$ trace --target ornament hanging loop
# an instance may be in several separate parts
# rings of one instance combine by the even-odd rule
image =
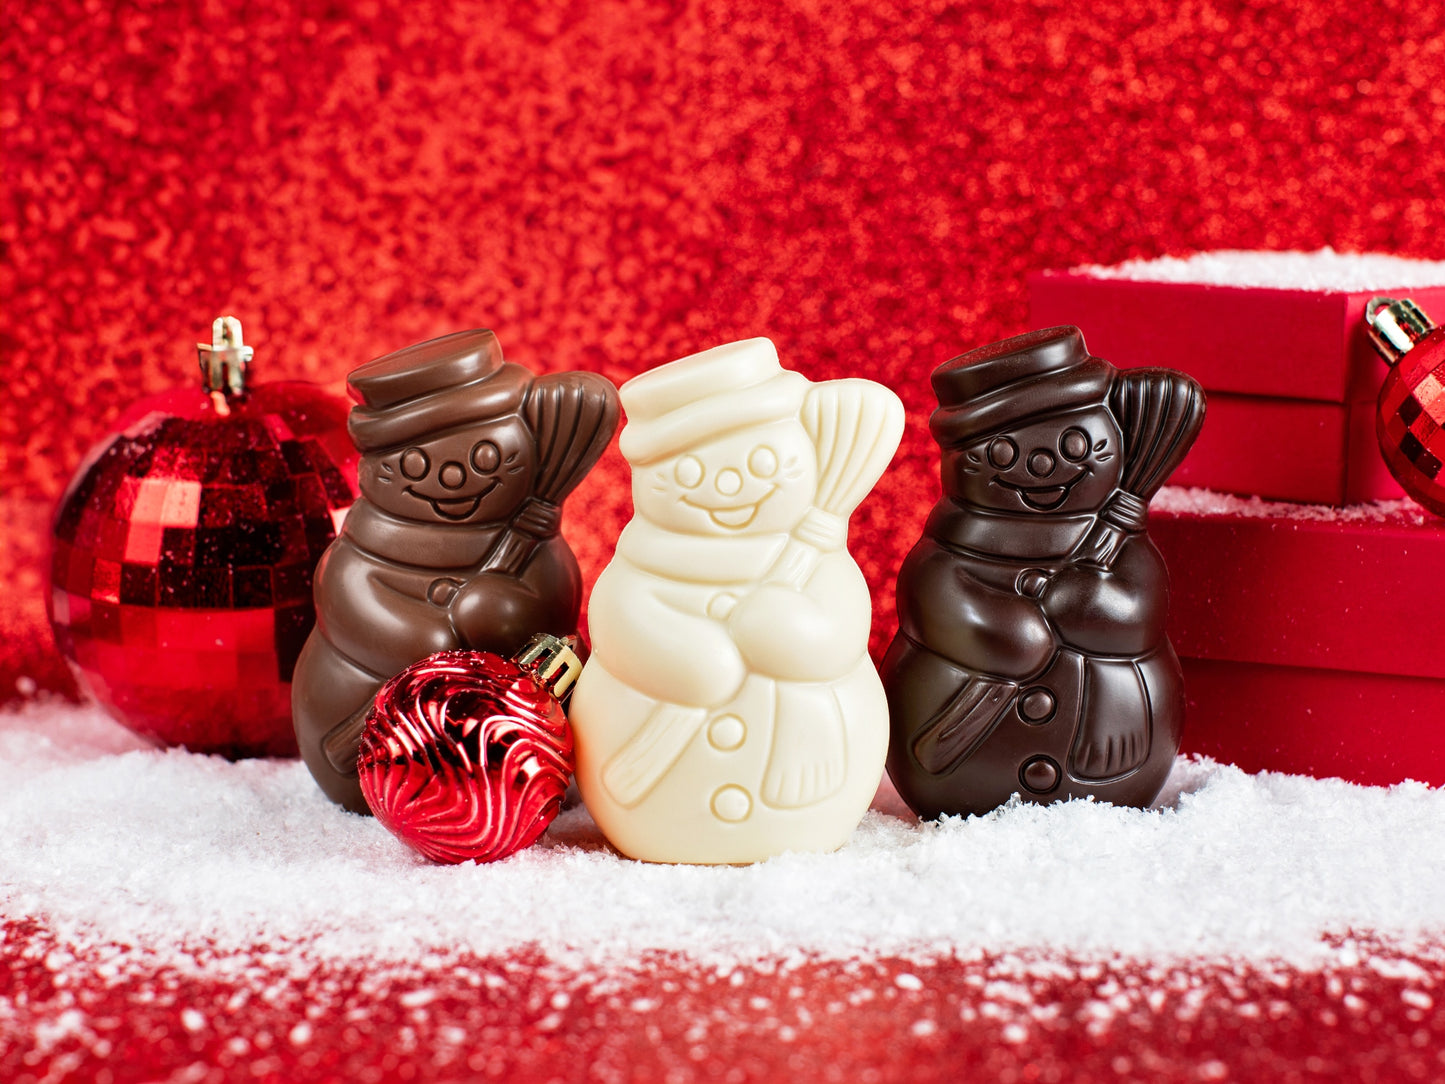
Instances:
[[[233,316],[225,316],[214,319],[212,343],[197,343],[199,365],[201,370],[204,389],[210,394],[218,409],[225,414],[227,401],[243,397],[246,392],[246,371],[254,353],[253,347],[244,343],[241,322]]]
[[[1375,297],[1368,301],[1365,311],[1365,319],[1370,340],[1385,361],[1392,366],[1435,328],[1428,316],[1410,299],[1398,300],[1385,297]]]

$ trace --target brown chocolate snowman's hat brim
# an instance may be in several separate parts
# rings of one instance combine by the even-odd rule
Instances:
[[[931,378],[940,405],[930,418],[930,430],[939,444],[946,447],[969,443],[993,433],[1057,413],[1105,403],[1116,370],[1109,363],[1089,355],[1078,327],[1066,326],[1035,331],[980,348],[940,365]]]
[[[645,465],[736,430],[797,416],[809,383],[801,374],[781,369],[773,343],[762,337],[719,346],[651,370],[624,384],[618,392],[628,420],[618,443],[623,454],[634,466]]]
[[[1058,413],[1105,404],[1115,370],[1108,362],[1092,358],[1091,363],[1078,366],[1063,373],[1053,373],[1022,379],[959,406],[938,408],[929,419],[930,430],[936,441],[945,447],[971,443],[984,437],[1013,427],[1018,423],[1030,423]]]
[[[503,361],[500,345],[490,330],[478,329],[456,333],[410,346],[359,367],[348,376],[348,388],[358,403],[348,418],[348,430],[359,451],[366,452],[396,446],[464,424],[495,419],[518,411],[533,376],[527,369]]]

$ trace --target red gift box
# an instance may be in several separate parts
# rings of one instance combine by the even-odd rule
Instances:
[[[1403,495],[1379,454],[1374,428],[1375,404],[1387,368],[1366,338],[1361,315],[1372,296],[1411,296],[1428,313],[1445,320],[1445,264],[1393,261],[1406,268],[1396,280],[1420,281],[1439,269],[1437,286],[1389,286],[1390,257],[1359,257],[1379,268],[1381,286],[1375,289],[1332,289],[1147,280],[1152,265],[1174,276],[1185,263],[1174,259],[1130,266],[1128,279],[1111,269],[1039,272],[1030,277],[1032,325],[1075,324],[1082,329],[1091,352],[1122,367],[1167,366],[1185,371],[1203,383],[1209,398],[1207,422],[1190,456],[1173,477],[1175,484],[1291,500],[1340,505]],[[1301,277],[1301,268],[1320,267],[1324,281],[1351,268],[1351,258],[1327,252],[1316,254],[1203,254],[1225,263],[1220,279],[1229,278],[1228,256],[1259,260],[1279,256],[1282,282]]]
[[[1170,567],[1170,635],[1184,663],[1187,705],[1184,747],[1248,769],[1342,777],[1363,784],[1391,784],[1409,778],[1436,785],[1445,784],[1445,642],[1437,622],[1440,570],[1445,568],[1445,522],[1404,501],[1337,509],[1242,500],[1201,491],[1165,489],[1151,508],[1150,533]]]

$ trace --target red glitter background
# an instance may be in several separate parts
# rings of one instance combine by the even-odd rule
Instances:
[[[0,9],[0,120],[5,200],[0,215],[0,369],[7,397],[0,419],[6,545],[0,549],[0,700],[70,685],[44,627],[40,573],[47,511],[82,454],[135,398],[193,379],[193,346],[218,313],[235,313],[258,348],[255,377],[338,383],[348,368],[407,343],[468,326],[493,326],[509,356],[538,370],[593,367],[618,382],[651,365],[737,337],[770,334],[786,363],[813,378],[867,374],[897,389],[912,419],[897,463],[854,520],[855,549],[877,592],[876,648],[892,631],[891,577],[935,493],[926,374],[950,355],[1025,328],[1028,271],[1218,248],[1370,250],[1445,259],[1445,8],[1435,0],[1098,0],[974,0],[970,3],[793,0],[413,2],[394,12],[375,2],[16,0]],[[969,1068],[997,1080],[1112,1079],[1148,1063],[1151,1079],[1424,1079],[1442,1068],[1400,1052],[1442,1045],[1442,1014],[1404,1006],[1375,971],[1359,972],[1385,1018],[1366,1033],[1323,1024],[1328,982],[1301,979],[1286,1026],[1267,1017],[1242,1024],[1227,997],[1206,999],[1194,1030],[1114,1028],[998,1048],[975,1032],[895,1037],[861,1009],[828,1033],[848,1050],[811,1061],[851,1079],[952,1078]],[[532,1054],[505,1063],[511,1080],[603,1074],[583,1034],[616,1026],[636,1040],[625,1057],[638,1079],[686,1079],[708,1067],[676,1054],[670,1030],[642,1042],[644,1024],[574,1007],[562,1039],[535,1040],[527,1000],[497,1002],[484,1027]],[[168,999],[105,983],[80,960],[69,983],[88,1019],[133,1019],[148,1038],[108,1064],[111,1080],[154,1079],[208,1057]],[[0,955],[12,969],[0,993],[27,1006],[0,1023],[0,1076],[20,1080],[68,1071],[59,1046],[15,1040],[55,1015],[43,932],[9,927]],[[590,583],[628,513],[625,465],[613,450],[570,503],[567,531]],[[295,1080],[359,1079],[356,1043],[337,1032],[328,1058],[283,1043],[229,1076]],[[749,1079],[793,1075],[786,1047],[737,1044],[718,1055]],[[384,1037],[406,1033],[407,1016],[379,994],[371,1024]],[[409,1056],[417,1080],[465,1078],[421,1049]],[[823,971],[807,996],[820,1019],[838,982]],[[924,978],[975,1001],[962,967]],[[694,976],[694,1013],[732,1004]],[[184,996],[223,998],[219,978]]]

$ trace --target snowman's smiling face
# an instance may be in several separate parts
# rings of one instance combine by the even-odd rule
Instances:
[[[1122,471],[1121,436],[1112,416],[1103,406],[1094,409],[1047,416],[945,451],[943,462],[945,489],[974,505],[1003,511],[1064,515],[1097,511],[1116,488]]]
[[[816,453],[800,422],[789,419],[732,432],[634,470],[634,504],[637,514],[663,528],[686,533],[727,537],[789,531],[799,522],[814,500],[818,481]]]
[[[511,418],[420,437],[403,446],[363,456],[359,470],[360,489],[376,506],[403,518],[417,521],[456,524],[491,523],[509,516],[531,491],[536,463],[536,451],[530,432],[520,418]]]

